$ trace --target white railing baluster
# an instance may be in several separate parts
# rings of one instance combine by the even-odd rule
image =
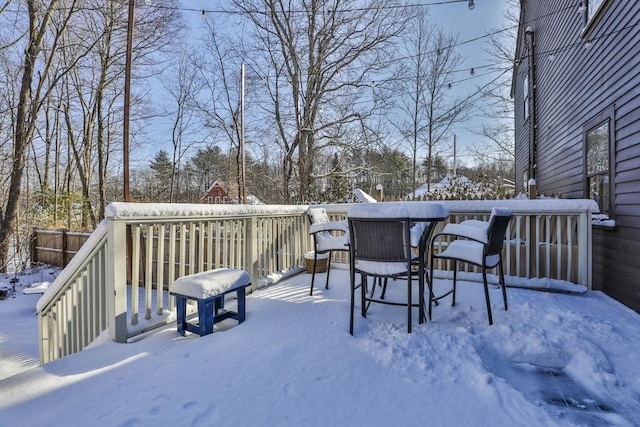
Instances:
[[[545,250],[545,271],[544,275],[547,277],[551,277],[551,249],[553,245],[551,238],[551,221],[552,217],[549,215],[545,215],[545,240],[544,244],[541,249]]]
[[[541,230],[540,232],[541,224],[542,219],[540,215],[534,215],[535,233],[535,238],[533,247],[533,251],[535,255],[534,264],[534,276],[539,278],[541,269],[540,262],[540,256],[539,254],[541,246]]]
[[[204,241],[205,243],[205,223],[201,221],[198,224],[197,235],[198,233],[198,260],[197,271],[200,272],[205,270],[204,264],[205,250]]]
[[[133,235],[132,240],[131,285],[132,304],[131,317],[131,324],[136,326],[138,322],[139,300],[140,268],[141,257],[140,252],[141,230],[140,225],[136,225],[131,228]]]
[[[527,245],[526,237],[522,236],[522,216],[515,216],[516,226],[516,238],[518,245],[516,252],[516,265],[515,269],[516,275],[522,275],[521,268],[522,263],[521,256],[523,244]]]
[[[215,232],[215,222],[209,221],[207,224],[207,269],[210,270],[214,269],[213,262],[213,247],[214,249],[213,240],[213,236]]]
[[[186,232],[187,226],[184,222],[180,227],[180,232],[179,257],[178,272],[178,276],[181,277],[185,275],[186,261],[186,239],[187,241]]]
[[[221,252],[221,245],[222,225],[220,222],[216,222],[214,228],[215,232],[214,245],[214,268],[218,268],[221,264],[221,258],[220,260]]]
[[[168,276],[168,280],[167,287],[170,288],[176,278],[175,274],[176,254],[176,224],[170,224],[169,233],[169,255]],[[174,310],[175,298],[173,297],[169,297],[169,305],[168,310],[173,311]]]
[[[557,257],[556,262],[556,278],[559,279],[561,278],[562,266],[562,221],[563,217],[561,216],[556,219],[556,253]]]
[[[576,279],[573,276],[573,267],[574,263],[573,256],[573,216],[567,216],[567,257],[566,281],[572,281]]]
[[[193,274],[197,272],[196,269],[196,256],[195,252],[196,244],[196,224],[193,222],[189,222],[189,231],[188,235],[189,247],[188,260],[187,260],[189,268],[189,274]]]
[[[144,300],[145,320],[151,319],[152,292],[153,286],[152,287],[153,271],[153,261],[154,257],[153,254],[154,228],[152,224],[148,224],[146,228],[145,253]]]
[[[165,255],[165,224],[160,224],[158,233],[157,242],[156,281],[156,314],[161,315],[163,314],[164,303],[163,299],[164,293],[164,277],[165,261],[164,263]]]
[[[506,275],[511,275],[511,268],[512,248],[517,251],[519,248],[518,242],[512,239],[512,222],[508,223],[506,232],[507,240],[506,245],[503,252],[504,254],[503,256],[504,264],[503,268]]]
[[[230,237],[229,235],[231,227],[228,220],[223,221],[222,240],[222,252],[221,265],[230,265],[229,247],[229,241]]]

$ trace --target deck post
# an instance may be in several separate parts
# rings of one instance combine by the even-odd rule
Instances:
[[[257,248],[257,220],[256,216],[251,216],[245,220],[245,234],[246,238],[245,247],[245,262],[248,271],[251,277],[251,291],[257,289],[259,274],[259,269],[260,265]]]
[[[592,288],[592,212],[589,210],[584,210],[579,214],[578,227],[578,264],[578,283],[586,286],[590,291]]]
[[[127,325],[127,262],[126,225],[125,221],[108,218],[107,237],[106,290],[108,323],[109,335],[111,340],[122,343],[126,343],[128,338]]]

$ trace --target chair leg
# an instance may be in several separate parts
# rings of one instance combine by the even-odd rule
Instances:
[[[486,269],[487,268],[483,267],[483,280],[484,290],[486,302],[489,325],[492,325],[493,323],[492,315],[491,306],[488,287]]]
[[[373,296],[374,296],[378,281],[379,278],[376,278],[374,277],[372,286],[371,291],[369,294],[369,298],[373,298]]]
[[[310,290],[310,294],[308,295],[312,296],[313,295],[314,283],[316,271],[317,259],[317,251],[315,251],[314,254],[314,260],[312,274],[312,278]]]
[[[419,272],[420,276],[419,277],[419,324],[426,322],[425,307],[425,297],[424,299],[425,282],[427,273],[424,268],[424,266],[422,266]]]
[[[408,324],[408,333],[412,333],[412,278],[410,273],[407,279],[407,299],[408,297],[407,306],[408,316],[407,320]]]
[[[456,298],[456,293],[457,273],[457,261],[453,260],[453,279],[452,298],[452,306],[455,306]]]
[[[433,286],[433,268],[434,260],[432,255],[430,262],[430,264],[429,275],[427,284],[429,289],[429,297],[428,314],[429,320],[432,320],[432,308],[434,295]]]
[[[350,328],[349,330],[351,335],[353,335],[354,323],[355,300],[355,273],[353,269],[353,266],[351,266],[350,270],[350,284],[351,290],[350,313]]]
[[[325,289],[329,289],[329,279],[331,263],[331,258],[332,252],[329,252],[329,256],[327,260],[327,271]]]
[[[503,299],[505,311],[508,311],[508,307],[506,289],[506,285],[504,277],[503,266],[501,258],[499,264],[500,283],[502,290]]]
[[[385,277],[384,279],[380,278],[378,279],[380,280],[384,280],[382,283],[382,288],[381,299],[383,299],[385,298],[386,290],[387,290],[388,278]]]
[[[366,302],[366,295],[368,284],[368,278],[365,274],[361,274],[361,315],[366,318],[367,305]]]

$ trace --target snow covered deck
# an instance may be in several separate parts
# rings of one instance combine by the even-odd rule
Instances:
[[[487,325],[482,286],[463,281],[455,308],[445,301],[434,310],[433,320],[415,328],[412,334],[407,334],[403,310],[390,306],[375,305],[365,319],[357,318],[355,336],[348,334],[349,290],[347,270],[335,268],[328,291],[321,287],[311,298],[308,293],[310,274],[297,274],[247,296],[247,319],[241,326],[230,320],[227,330],[201,338],[196,335],[178,336],[174,324],[155,329],[124,346],[102,338],[84,351],[0,380],[0,418],[5,426],[74,425],[81,423],[94,427],[151,425],[326,426],[425,426],[639,426],[640,367],[637,362],[640,338],[640,316],[602,293],[562,294],[508,288],[510,307],[506,313],[502,308],[498,288],[491,288],[496,323]],[[0,303],[0,334],[3,351],[35,337],[34,295],[23,295]],[[389,285],[388,296],[404,298],[405,286]],[[4,354],[0,354],[0,366],[5,366]],[[437,279],[436,286],[448,285]],[[209,376],[200,374],[215,369]]]
[[[273,283],[282,277],[303,271],[304,254],[312,248],[304,206],[265,206],[150,204],[115,203],[108,206],[107,216],[73,260],[45,293],[38,304],[41,364],[82,350],[106,329],[113,341],[126,342],[136,335],[163,325],[175,318],[174,300],[166,295],[169,285],[178,277],[209,269],[225,267],[246,269],[251,275],[254,289]],[[445,202],[450,213],[449,221],[457,222],[467,219],[486,219],[493,206],[508,206],[514,213],[504,260],[508,286],[555,287],[583,291],[591,285],[591,215],[596,206],[592,200],[538,200],[508,200]],[[336,220],[344,218],[350,205],[323,205]],[[447,264],[437,265],[439,278],[447,275]],[[131,230],[131,248],[127,248],[127,229]]]

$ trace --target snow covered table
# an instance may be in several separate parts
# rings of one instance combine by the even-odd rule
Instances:
[[[231,317],[241,323],[245,320],[245,301],[246,287],[251,284],[250,275],[245,270],[226,268],[220,268],[181,277],[171,285],[170,294],[176,296],[177,318],[177,325],[178,333],[184,336],[186,331],[197,333],[202,336],[212,333],[214,324]],[[187,322],[186,305],[188,299],[197,301],[198,313],[198,325]],[[237,295],[237,311],[235,312],[224,309],[224,295],[235,291]]]

